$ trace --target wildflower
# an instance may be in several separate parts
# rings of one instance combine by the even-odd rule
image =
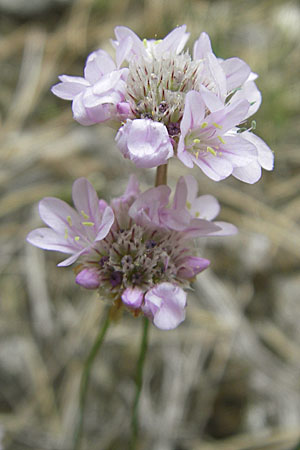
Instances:
[[[245,182],[254,183],[261,177],[261,168],[273,170],[273,154],[266,144],[252,133],[253,129],[244,125],[249,117],[257,111],[261,102],[261,95],[255,84],[256,74],[252,73],[250,67],[239,58],[219,59],[214,55],[208,35],[203,32],[194,44],[192,56],[183,49],[189,37],[185,25],[176,28],[161,40],[142,40],[129,28],[120,26],[115,29],[116,39],[111,42],[116,52],[116,63],[104,50],[97,50],[88,57],[83,78],[61,75],[61,82],[53,87],[52,91],[61,98],[73,100],[73,110],[74,118],[84,125],[107,121],[120,124],[116,137],[116,143],[125,158],[132,160],[138,167],[149,168],[164,164],[173,156],[177,156],[186,166],[191,167],[195,164],[211,179],[218,181],[232,175]]]
[[[233,225],[213,220],[219,212],[218,200],[211,196],[197,196],[197,181],[191,176],[181,177],[177,185],[173,203],[169,203],[171,190],[166,186],[159,186],[140,193],[138,183],[135,177],[131,177],[125,193],[120,197],[113,199],[109,207],[104,200],[99,200],[95,191],[88,181],[82,177],[73,184],[73,199],[77,212],[63,201],[52,198],[41,200],[39,208],[41,217],[50,228],[40,228],[29,233],[27,240],[32,244],[47,250],[55,250],[71,254],[71,257],[59,264],[64,267],[80,259],[76,270],[76,283],[88,289],[97,289],[101,296],[114,302],[119,302],[136,315],[143,314],[150,318],[159,329],[173,329],[185,318],[186,295],[184,289],[188,288],[194,277],[208,267],[209,261],[196,255],[193,240],[198,237],[235,234],[236,229]]]
[[[29,233],[27,237],[28,242],[42,249],[58,251],[73,255],[57,265],[62,266],[66,266],[70,265],[76,261],[78,257],[89,252],[92,246],[98,241],[106,237],[114,221],[114,214],[112,208],[103,203],[99,203],[97,195],[94,189],[86,179],[80,177],[73,185],[72,195],[74,204],[77,210],[71,207],[65,202],[59,199],[50,197],[42,199],[39,204],[39,213],[41,218],[49,228],[39,228]]]
[[[68,100],[72,100],[72,109],[74,119],[83,125],[90,125],[111,120],[122,120],[123,115],[128,116],[129,112],[129,105],[124,102],[125,98],[126,86],[125,81],[128,74],[128,68],[118,69],[110,56],[104,50],[97,50],[88,56],[84,70],[84,77],[77,77],[62,75],[59,78],[61,82],[52,87],[52,92],[59,97]]]

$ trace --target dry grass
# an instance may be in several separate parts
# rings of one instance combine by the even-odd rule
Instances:
[[[26,233],[40,224],[36,204],[41,197],[55,195],[69,201],[72,182],[79,176],[88,176],[102,196],[107,199],[121,192],[133,167],[122,160],[115,147],[111,131],[99,126],[84,128],[73,122],[69,105],[51,95],[48,90],[61,73],[80,74],[85,57],[92,50],[101,46],[107,49],[115,24],[131,26],[141,36],[164,35],[177,24],[187,23],[194,39],[204,29],[210,34],[217,54],[224,57],[236,55],[246,60],[260,75],[258,82],[265,102],[257,116],[258,132],[276,152],[276,168],[253,187],[234,180],[212,183],[195,170],[202,192],[216,195],[221,202],[223,219],[234,222],[241,230],[237,237],[203,243],[203,255],[212,260],[212,268],[200,276],[190,295],[186,322],[173,332],[166,333],[151,329],[144,390],[141,403],[142,450],[292,450],[300,438],[300,327],[299,293],[300,289],[300,199],[298,195],[300,178],[299,121],[299,25],[300,10],[297,2],[265,0],[261,1],[133,0],[78,0],[70,9],[26,22],[3,16],[0,23],[1,41],[0,45],[1,81],[0,215],[1,269],[0,424],[4,433],[4,449],[9,450],[68,450],[75,424],[78,388],[82,364],[99,326],[104,307],[97,295],[75,287],[71,269],[57,269],[58,255],[43,252],[25,244]],[[86,418],[85,448],[90,450],[125,449],[128,438],[130,409],[134,391],[133,379],[141,329],[141,322],[125,315],[109,332],[103,350],[94,367]],[[170,184],[174,185],[184,166],[172,161],[170,169]],[[143,187],[152,186],[154,174],[150,171],[143,173]]]

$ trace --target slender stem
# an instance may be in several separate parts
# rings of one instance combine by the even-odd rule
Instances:
[[[132,417],[131,428],[132,432],[131,437],[130,450],[135,450],[137,442],[138,434],[138,409],[141,392],[142,388],[143,380],[143,374],[144,366],[148,344],[148,338],[149,320],[145,317],[142,337],[140,349],[139,358],[137,363],[136,380],[136,392],[132,412]],[[157,167],[156,175],[155,186],[156,187],[167,184],[167,169],[168,165],[164,164]]]
[[[167,169],[168,165],[166,164],[165,164],[157,167],[155,185],[155,187],[162,185],[166,185],[167,183]]]
[[[80,386],[79,401],[79,415],[77,427],[75,431],[74,438],[74,442],[73,449],[78,450],[80,449],[84,423],[84,414],[87,392],[89,384],[90,376],[91,369],[97,355],[102,345],[105,336],[107,331],[110,324],[110,316],[108,311],[106,318],[103,323],[96,338],[88,356],[85,362],[82,374]]]
[[[132,419],[131,426],[132,430],[131,439],[130,450],[135,450],[138,436],[138,409],[139,401],[141,393],[143,381],[143,375],[144,365],[146,357],[146,354],[148,346],[148,339],[149,321],[145,316],[144,318],[143,331],[141,343],[139,356],[137,364],[136,379],[136,392],[133,405],[132,414]]]

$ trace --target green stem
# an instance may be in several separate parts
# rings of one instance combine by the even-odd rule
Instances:
[[[155,187],[162,185],[166,185],[167,183],[167,174],[168,164],[166,164],[158,166],[156,172]]]
[[[74,441],[73,450],[79,450],[81,445],[81,441],[83,433],[84,419],[84,413],[86,401],[87,392],[89,384],[90,376],[91,369],[95,359],[101,347],[105,337],[107,331],[110,324],[110,316],[108,311],[106,318],[97,335],[93,345],[87,358],[85,362],[83,370],[80,384],[79,403],[79,415],[77,427],[75,431],[74,437]]]
[[[143,372],[146,355],[148,344],[148,337],[149,321],[145,316],[144,322],[142,338],[141,343],[139,357],[137,364],[136,379],[136,392],[132,410],[132,414],[131,431],[132,429],[131,439],[130,450],[135,450],[138,436],[138,411],[139,401],[141,393],[143,381]]]

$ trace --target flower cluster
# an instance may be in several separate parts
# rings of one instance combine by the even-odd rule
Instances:
[[[62,75],[52,91],[56,96],[72,101],[73,118],[84,126],[105,122],[118,129],[115,141],[122,154],[140,168],[158,168],[157,175],[163,173],[170,158],[177,157],[188,169],[197,166],[215,182],[232,175],[243,182],[254,183],[261,177],[261,169],[273,170],[273,154],[267,145],[253,133],[255,122],[248,126],[247,121],[260,107],[261,95],[255,84],[256,76],[245,62],[236,57],[223,60],[214,55],[208,35],[203,32],[194,44],[192,56],[184,48],[189,36],[184,25],[173,30],[162,40],[142,40],[130,29],[120,26],[115,29],[115,40],[111,41],[115,51],[115,59],[102,49],[96,50],[88,56],[84,70],[84,77]],[[33,230],[27,238],[30,243],[43,249],[63,252],[69,256],[58,266],[68,266],[78,260],[76,268],[76,283],[85,288],[97,290],[103,298],[108,299],[119,307],[127,308],[135,315],[144,314],[159,328],[164,330],[176,328],[185,318],[186,290],[197,274],[207,268],[210,262],[195,254],[194,238],[233,234],[237,231],[233,225],[213,220],[219,214],[219,203],[210,195],[197,196],[197,181],[189,174],[178,180],[172,201],[171,190],[166,184],[166,179],[157,176],[157,184],[165,183],[141,193],[136,178],[132,176],[123,196],[113,199],[110,204],[98,199],[96,192],[86,179],[80,178],[73,184],[73,200],[75,209],[59,199],[45,198],[39,204],[40,216],[48,227]]]
[[[185,319],[186,294],[185,290],[196,275],[208,267],[210,262],[194,254],[194,238],[210,236],[235,234],[236,228],[232,225],[224,222],[212,221],[219,214],[219,205],[216,199],[208,194],[197,197],[197,182],[191,175],[179,178],[172,203],[170,204],[171,189],[166,185],[155,187],[141,193],[136,178],[132,176],[123,196],[113,199],[109,206],[104,200],[100,200],[91,184],[84,177],[74,181],[72,193],[75,210],[63,201],[55,198],[44,198],[39,205],[40,216],[48,227],[34,230],[27,237],[28,242],[43,249],[60,251],[71,256],[57,265],[66,267],[79,259],[79,264],[76,268],[76,283],[88,289],[97,289],[104,298],[115,302],[119,302],[137,315],[141,313],[150,318],[157,327],[164,330],[174,328]]]
[[[254,81],[257,77],[245,62],[235,57],[223,60],[214,55],[208,35],[203,32],[194,44],[192,55],[183,50],[189,36],[184,25],[175,29],[162,40],[142,40],[130,29],[120,26],[115,29],[116,38],[112,43],[115,50],[115,61],[102,49],[89,54],[84,70],[84,78],[62,75],[59,83],[52,88],[52,92],[61,98],[73,101],[72,107],[75,120],[84,125],[105,122],[109,122],[119,127],[116,137],[117,146],[125,157],[131,159],[139,168],[152,168],[166,163],[174,155],[187,167],[197,166],[211,179],[219,181],[231,175],[247,183],[255,183],[261,176],[261,168],[273,170],[273,154],[267,145],[252,132],[254,125],[247,127],[247,120],[260,108],[261,96]]]

